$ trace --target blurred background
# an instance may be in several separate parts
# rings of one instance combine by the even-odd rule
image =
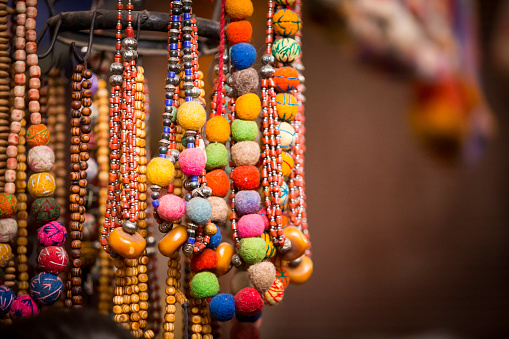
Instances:
[[[303,23],[303,62],[306,68],[306,167],[307,207],[315,272],[306,285],[286,288],[284,302],[276,307],[264,309],[261,338],[509,338],[509,119],[506,113],[509,108],[509,5],[507,1],[399,0],[305,0]],[[151,95],[152,125],[157,132],[163,107],[165,57],[143,57]],[[255,13],[251,19],[254,27],[254,44],[262,51],[267,1],[253,0]],[[212,18],[215,1],[194,0],[194,9],[198,16]],[[167,12],[167,1],[145,0],[144,9]],[[212,57],[200,59],[201,68],[206,74]],[[56,6],[88,6],[61,0]],[[166,268],[162,264],[160,276],[163,280]],[[222,288],[228,291],[228,282],[222,282]],[[152,151],[158,147],[153,139]]]

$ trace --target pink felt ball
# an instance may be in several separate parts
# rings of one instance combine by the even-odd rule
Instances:
[[[262,217],[258,214],[249,214],[241,217],[238,223],[238,233],[241,238],[260,237],[264,230],[264,222]]]
[[[205,168],[206,162],[205,153],[199,148],[191,148],[183,150],[179,157],[179,163],[181,171],[186,175],[190,176],[191,175],[198,175],[202,174],[202,173]]]
[[[175,221],[181,218],[185,213],[186,208],[185,203],[183,199],[175,195],[171,194],[167,194],[159,199],[159,206],[157,210],[158,215],[164,220],[169,221]]]
[[[10,316],[15,319],[34,316],[39,313],[39,308],[36,302],[28,295],[20,295],[13,301],[11,307],[9,311]]]
[[[264,222],[264,230],[267,231],[269,229],[270,223],[267,212],[267,210],[266,208],[262,208],[258,213],[262,218]]]

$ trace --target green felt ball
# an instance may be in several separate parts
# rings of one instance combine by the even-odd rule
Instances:
[[[190,283],[190,288],[192,293],[195,298],[206,298],[215,296],[219,291],[219,283],[216,275],[210,272],[201,272],[196,274],[193,278]]]
[[[232,125],[232,135],[235,141],[253,141],[256,139],[258,132],[258,126],[255,121],[251,121],[236,119]]]
[[[257,237],[252,238],[244,238],[240,240],[239,253],[242,258],[246,263],[251,264],[255,264],[262,261],[264,259],[266,246],[264,239]]]
[[[211,170],[219,168],[224,168],[228,163],[228,152],[224,144],[218,143],[212,143],[207,146],[205,150],[207,159],[206,166],[206,170]]]

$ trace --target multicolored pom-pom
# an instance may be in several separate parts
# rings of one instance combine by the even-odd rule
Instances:
[[[224,144],[218,143],[211,143],[205,148],[206,156],[206,169],[209,170],[220,168],[224,168],[228,163],[228,152]]]
[[[251,190],[244,190],[238,192],[235,196],[235,209],[238,214],[241,215],[257,213],[261,207],[261,199],[260,195],[257,191]]]
[[[205,167],[207,160],[204,153],[202,149],[198,148],[187,148],[180,154],[179,159],[179,165],[181,170],[184,174],[188,176],[197,175],[201,175]]]
[[[228,321],[232,319],[235,315],[235,299],[233,295],[229,294],[218,294],[212,298],[209,303],[209,311],[211,316],[215,319],[222,322]]]
[[[38,229],[38,240],[39,244],[46,247],[49,246],[60,246],[64,244],[67,238],[67,231],[65,227],[61,222],[55,221],[51,221]]]
[[[50,139],[50,134],[46,126],[42,124],[34,124],[36,125],[32,125],[27,129],[26,136],[26,141],[29,146],[33,147],[38,146],[47,145]]]
[[[47,197],[53,194],[55,190],[56,186],[54,176],[47,172],[43,172],[41,173],[35,173],[31,175],[28,181],[27,186],[28,191],[32,197],[38,198]]]
[[[207,186],[212,189],[212,196],[224,197],[228,194],[229,190],[229,180],[228,176],[225,171],[220,169],[215,170],[211,171],[206,174]]]
[[[295,39],[291,38],[280,38],[282,39],[277,39],[274,43],[272,47],[272,53],[278,62],[285,63],[291,63],[297,59],[301,55],[301,50],[300,46]]]
[[[217,278],[215,274],[209,272],[203,271],[205,272],[200,272],[195,275],[192,279],[190,283],[190,287],[192,295],[197,298],[207,298],[212,297],[218,294],[219,290],[219,283]]]
[[[280,138],[281,148],[285,151],[289,151],[295,144],[298,136],[294,128],[289,123],[285,122],[280,122],[278,126],[278,128],[280,132]]]
[[[280,279],[275,279],[271,287],[263,294],[263,298],[266,305],[275,305],[281,302],[284,296],[284,288],[283,284]]]
[[[63,291],[63,283],[61,279],[56,275],[44,272],[42,272],[35,276],[30,282],[30,294],[34,300],[44,305],[51,305],[55,303],[59,298]]]
[[[13,258],[14,254],[12,253],[12,249],[9,243],[0,243],[0,267],[6,267]]]
[[[286,37],[290,36],[294,36],[299,30],[301,25],[301,21],[298,15],[294,11],[284,8],[277,11],[273,16],[273,24],[274,32],[279,35]]]
[[[53,151],[50,147],[46,146],[36,146],[29,150],[27,158],[27,162],[31,169],[36,172],[41,172],[50,171],[53,167],[55,160],[55,156]]]
[[[16,298],[11,305],[9,312],[9,314],[13,319],[17,319],[34,316],[39,314],[39,308],[36,302],[32,299],[30,295],[21,295]]]
[[[18,203],[16,198],[14,194],[1,193],[0,196],[0,217],[5,218],[11,217],[17,210],[17,205]]]
[[[281,156],[282,160],[281,168],[282,170],[282,175],[286,177],[290,175],[294,167],[294,161],[292,157],[289,153],[285,152],[282,152]]]
[[[157,210],[158,215],[164,220],[169,221],[175,221],[181,218],[185,214],[186,206],[184,200],[178,196],[171,194],[166,194],[159,199],[159,206]]]
[[[246,287],[238,292],[235,296],[235,307],[236,313],[247,316],[251,316],[256,314],[262,311],[264,304],[262,299],[256,288]]]
[[[147,166],[147,173],[146,173],[148,181],[154,185],[165,187],[169,185],[173,181],[175,171],[174,164],[167,158],[156,157],[152,158]]]
[[[59,274],[65,270],[69,261],[68,255],[66,251],[62,247],[56,246],[50,246],[42,249],[39,254],[38,261],[39,266],[43,271],[54,274]]]
[[[261,236],[261,238],[265,241],[266,247],[264,260],[271,259],[276,255],[276,248],[273,243],[269,234],[265,233],[264,232]]]
[[[31,210],[30,212],[32,217],[40,224],[44,224],[55,220],[60,217],[60,207],[56,200],[52,198],[39,198],[32,203]]]

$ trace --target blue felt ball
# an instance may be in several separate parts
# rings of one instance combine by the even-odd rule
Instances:
[[[231,48],[230,55],[232,66],[237,70],[243,70],[248,68],[252,66],[256,59],[256,49],[251,44],[247,43],[238,43]]]
[[[59,298],[63,291],[63,283],[61,279],[56,275],[46,272],[42,272],[37,275],[31,280],[30,285],[30,294],[33,299],[38,302],[44,305],[51,305],[56,302]]]
[[[236,313],[236,317],[238,321],[243,322],[249,322],[253,323],[260,319],[262,315],[262,312],[260,312],[256,314],[251,316],[247,316]]]
[[[212,207],[209,201],[203,198],[199,197],[195,197],[188,202],[186,206],[186,214],[194,223],[202,225],[208,223],[212,216]]]
[[[222,239],[221,239],[222,237],[220,229],[216,224],[216,228],[217,230],[215,235],[210,236],[210,239],[208,245],[205,247],[213,249],[217,248],[220,244]]]
[[[9,310],[12,304],[16,297],[15,296],[14,292],[9,288],[3,285],[0,285],[0,315],[2,316],[6,314]]]
[[[260,195],[257,191],[249,190],[240,191],[235,194],[235,210],[238,214],[242,215],[251,214],[256,214],[261,208],[261,199]]]
[[[210,300],[209,306],[209,310],[212,317],[217,320],[223,322],[231,320],[235,315],[235,305],[234,296],[230,294],[218,294]]]

